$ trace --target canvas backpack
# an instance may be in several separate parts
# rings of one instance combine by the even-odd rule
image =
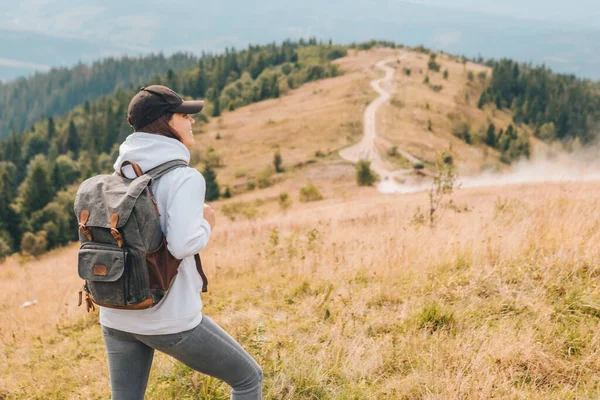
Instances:
[[[176,275],[180,262],[168,251],[166,239],[160,227],[160,214],[151,188],[152,182],[173,169],[189,167],[183,160],[174,160],[160,165],[145,173],[134,162],[124,161],[118,175],[101,174],[87,179],[80,186],[75,197],[74,210],[78,219],[80,247],[78,255],[78,274],[85,282],[79,293],[79,305],[81,305],[84,292],[88,311],[95,308],[94,303],[101,306],[120,309],[147,309],[159,303],[170,287]],[[200,257],[195,254],[196,269],[203,280],[203,292],[207,292],[207,280],[202,268]],[[130,164],[136,174],[136,178],[128,179],[123,174],[123,168]]]

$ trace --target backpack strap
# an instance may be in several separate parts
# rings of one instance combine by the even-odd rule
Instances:
[[[119,173],[119,175],[123,177],[125,176],[123,172],[123,167],[130,165],[133,169],[137,177],[139,177],[143,175],[143,171],[141,169],[136,163],[128,161],[124,161],[121,165]]]
[[[146,173],[146,174],[151,176],[154,181],[159,178],[168,172],[174,169],[184,167],[189,167],[188,163],[182,160],[172,160],[156,167]],[[201,259],[199,254],[195,254],[194,257],[197,271],[203,281],[202,292],[207,292],[208,280],[203,270],[202,265]]]
[[[196,268],[203,281],[202,290],[202,292],[207,292],[208,281],[206,276],[203,271],[202,266],[201,260],[199,255],[198,253],[194,255],[196,264]]]
[[[173,160],[162,164],[145,173],[151,176],[153,180],[160,178],[161,176],[174,169],[184,167],[189,167],[188,163],[183,160]]]

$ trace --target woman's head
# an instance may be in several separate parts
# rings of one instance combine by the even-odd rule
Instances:
[[[195,142],[195,139],[192,132],[192,125],[196,122],[189,114],[175,113],[166,113],[154,121],[139,129],[135,130],[147,133],[155,134],[172,138],[177,140],[184,144],[187,148],[191,148]]]
[[[189,114],[198,113],[203,107],[204,101],[185,101],[171,89],[161,85],[152,85],[154,86],[144,87],[134,96],[129,105],[128,112],[128,121],[135,131],[141,131],[173,138],[183,143],[186,147],[190,148],[194,143],[194,139],[191,128],[195,121]]]

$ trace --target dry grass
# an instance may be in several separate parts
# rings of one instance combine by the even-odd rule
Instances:
[[[225,166],[217,170],[219,181],[240,189],[244,189],[249,178],[254,177],[267,165],[272,165],[275,151],[279,148],[283,159],[284,167],[290,171],[296,164],[316,159],[315,152],[320,151],[326,153],[333,152],[357,142],[362,136],[362,122],[364,109],[369,102],[376,97],[376,93],[370,88],[369,83],[377,74],[370,68],[376,61],[390,54],[389,50],[381,50],[361,52],[336,61],[345,72],[344,75],[331,79],[308,83],[280,98],[259,102],[223,115],[201,128],[202,133],[197,136],[198,148],[204,149],[212,145],[224,160]],[[243,177],[236,178],[236,171],[241,169],[247,174]],[[218,132],[221,139],[215,139]]]
[[[343,77],[312,83],[278,99],[251,105],[211,122],[198,137],[199,150],[213,144],[227,165],[217,170],[221,183],[242,184],[272,162],[274,147],[279,144],[286,169],[273,186],[214,203],[220,221],[202,258],[211,282],[211,292],[203,295],[204,311],[231,333],[259,361],[265,372],[265,399],[587,399],[600,397],[599,321],[600,315],[598,223],[600,183],[547,184],[462,190],[454,194],[454,207],[446,209],[433,230],[418,221],[428,204],[426,194],[380,195],[372,188],[356,187],[353,166],[335,159],[335,150],[358,140],[364,107],[374,96],[367,83],[381,73],[372,69],[373,63],[394,53],[388,50],[361,52],[339,61],[348,72]],[[76,294],[81,283],[75,271],[77,246],[71,245],[34,260],[10,258],[0,266],[0,399],[109,399],[106,358],[96,314],[76,308]],[[385,138],[378,143],[385,148],[395,145],[427,160],[440,148],[452,143],[455,158],[472,170],[498,158],[491,149],[486,157],[481,148],[466,146],[451,135],[448,114],[454,112],[476,124],[492,120],[498,128],[508,124],[511,115],[472,107],[477,98],[477,66],[466,65],[476,71],[470,106],[463,102],[467,76],[464,66],[438,55],[438,62],[450,72],[448,82],[430,73],[431,83],[445,85],[437,94],[422,83],[427,56],[409,52],[399,67],[412,67],[411,77],[396,73],[396,102],[378,113]],[[155,358],[146,398],[228,399],[228,388],[221,382],[205,377],[160,354]],[[299,190],[311,180],[319,189],[325,200],[300,203]],[[278,209],[278,195],[285,190],[294,204],[284,213]],[[329,150],[334,153],[302,167],[292,167]],[[219,210],[239,213],[231,222]],[[39,303],[24,309],[19,305],[35,299]],[[433,132],[427,131],[427,120],[432,119]]]
[[[427,64],[429,59],[427,55],[410,51],[399,53],[400,63],[388,63],[397,70],[394,85],[394,95],[391,102],[381,109],[381,135],[397,146],[406,150],[413,155],[425,161],[432,161],[438,149],[451,147],[455,159],[461,166],[463,174],[479,172],[482,166],[499,165],[499,154],[494,150],[485,146],[472,146],[453,136],[451,132],[452,120],[461,120],[469,124],[472,133],[484,132],[490,123],[494,123],[497,130],[506,128],[512,122],[510,112],[496,110],[488,105],[483,111],[476,107],[485,83],[477,76],[481,71],[491,77],[491,69],[477,64],[469,63],[463,64],[443,54],[438,54],[436,61],[441,67],[439,72],[428,71]],[[444,88],[440,91],[436,92],[429,85],[440,85]],[[473,82],[468,79],[469,71],[473,71]],[[443,70],[448,70],[448,79],[443,78]],[[423,84],[425,76],[429,77],[430,84]],[[412,70],[410,76],[404,73],[405,68]],[[432,131],[428,131],[428,121],[431,121]]]
[[[384,196],[365,188],[355,200],[333,199],[293,206],[286,216],[278,213],[253,221],[221,222],[203,256],[211,280],[212,291],[204,296],[205,312],[221,324],[248,349],[265,369],[265,399],[445,399],[468,398],[555,399],[596,398],[598,394],[600,291],[598,284],[600,255],[598,225],[600,185],[589,183],[521,186],[460,191],[454,196],[455,205],[468,205],[470,212],[446,211],[435,229],[413,222],[415,214],[426,205],[426,195]],[[108,398],[107,367],[96,315],[85,316],[74,305],[78,281],[74,277],[76,248],[72,246],[21,266],[12,259],[3,265],[0,296],[2,327],[0,392],[4,398]],[[206,378],[160,355],[154,363],[147,398],[227,398],[227,387],[215,380]],[[41,303],[21,310],[17,306],[35,294]]]

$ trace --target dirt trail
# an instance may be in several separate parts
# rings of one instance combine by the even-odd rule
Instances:
[[[386,65],[389,62],[395,62],[405,56],[399,57],[387,58],[376,63],[376,67],[383,70],[385,74],[384,78],[377,79],[371,82],[371,87],[381,95],[369,104],[364,113],[364,135],[362,140],[357,144],[340,151],[340,156],[346,160],[355,163],[362,159],[370,161],[372,170],[374,171],[381,177],[382,181],[390,179],[396,176],[402,175],[409,171],[404,169],[392,171],[388,170],[385,164],[378,153],[375,147],[376,131],[376,113],[380,106],[386,103],[392,97],[394,69]],[[398,153],[407,159],[412,163],[417,163],[419,160],[402,149],[398,149]]]
[[[549,158],[541,154],[534,159],[514,162],[510,172],[502,173],[483,173],[476,176],[460,177],[457,183],[462,188],[544,182],[600,181],[600,162],[597,157],[599,145],[576,153],[555,155]],[[428,179],[415,182],[400,184],[393,178],[405,175],[413,170],[405,169],[390,171],[379,155],[375,147],[376,131],[376,114],[380,106],[390,100],[393,89],[393,78],[395,70],[385,64],[406,58],[404,54],[398,57],[386,58],[376,63],[377,68],[382,69],[385,73],[385,77],[371,81],[371,86],[380,96],[370,103],[364,113],[364,135],[362,140],[357,144],[340,151],[340,155],[343,159],[355,163],[362,159],[370,160],[372,169],[382,178],[378,185],[378,190],[383,193],[410,193],[428,190],[432,182]],[[398,153],[414,164],[421,161],[402,149],[398,149]]]

